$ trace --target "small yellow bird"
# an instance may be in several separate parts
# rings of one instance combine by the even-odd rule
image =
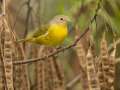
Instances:
[[[56,46],[62,44],[65,39],[67,36],[69,32],[68,27],[68,26],[70,19],[66,16],[62,15],[58,15],[56,16],[46,25],[44,25],[39,28],[33,32],[29,33],[25,39],[19,40],[17,41],[20,42],[25,42],[25,41],[34,43],[43,45],[52,46]]]

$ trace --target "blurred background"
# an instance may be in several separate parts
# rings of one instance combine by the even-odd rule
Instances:
[[[119,39],[120,33],[120,0],[102,0],[100,5],[100,9],[93,23],[89,24],[92,17],[93,17],[94,14],[99,2],[99,0],[8,0],[7,5],[8,20],[10,25],[10,28],[16,32],[16,35],[18,39],[24,38],[30,31],[35,30],[35,28],[39,26],[48,22],[56,15],[61,14],[69,16],[73,22],[75,28],[69,36],[65,41],[65,46],[71,45],[74,41],[88,26],[89,25],[89,31],[82,39],[80,43],[82,43],[82,47],[85,54],[86,55],[88,49],[90,44],[91,44],[94,50],[94,54],[95,56],[99,56],[100,52],[100,42],[104,33],[105,33],[106,39],[109,48],[113,43],[113,42]],[[80,77],[84,78],[84,75],[81,75],[82,71],[82,65],[80,65],[80,52],[78,47],[80,47],[79,45],[70,49],[60,53],[55,59],[57,59],[62,66],[62,70],[60,70],[64,73],[64,77],[65,85],[68,85],[68,90],[90,90],[88,89],[83,88],[83,83],[85,83],[85,80],[77,79],[75,84],[68,83],[75,78],[80,78]],[[28,58],[32,58],[41,57],[42,55],[41,49],[45,46],[41,46],[29,43],[24,43],[23,45],[25,53],[25,57]],[[31,64],[27,64],[27,71],[29,78],[30,86],[31,90],[38,90],[40,89],[36,89],[36,81],[38,77],[36,77],[36,63],[40,63],[38,62]],[[120,72],[120,61],[119,63],[120,52],[119,41],[117,45],[116,57],[118,61],[116,64],[116,73],[115,78],[116,76],[115,83],[115,90],[120,90],[120,85],[119,87],[120,81],[120,76],[119,78]],[[46,54],[52,53],[47,49],[49,48],[45,48],[45,55]],[[113,48],[112,50],[111,48],[109,52],[112,52]],[[38,66],[37,64],[37,68],[40,68],[39,64]],[[50,90],[48,89],[43,89],[46,90]],[[50,52],[46,52],[47,50]],[[64,89],[60,89],[58,90],[62,90]],[[59,89],[54,89],[57,90]]]

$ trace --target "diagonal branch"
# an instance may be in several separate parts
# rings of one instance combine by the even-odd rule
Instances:
[[[95,11],[95,13],[91,19],[89,24],[88,25],[88,26],[85,30],[74,42],[74,43],[66,47],[64,47],[60,49],[58,49],[58,50],[53,52],[50,54],[40,58],[29,59],[25,60],[14,61],[13,63],[14,65],[25,64],[35,62],[42,60],[46,60],[44,59],[57,55],[59,53],[69,49],[77,45],[77,44],[85,34],[89,31],[89,27],[91,24],[92,23],[93,23],[95,19],[100,8],[100,5],[102,0],[99,0],[97,7]]]

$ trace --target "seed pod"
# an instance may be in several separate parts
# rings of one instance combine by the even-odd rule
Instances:
[[[115,57],[116,49],[116,45],[114,43],[114,49],[111,53],[109,57],[109,67],[108,80],[108,87],[111,89],[109,90],[114,90],[114,86],[115,74],[115,60],[116,62]]]
[[[107,85],[108,78],[107,75],[109,71],[109,58],[107,57],[109,57],[108,53],[107,42],[105,38],[105,34],[104,32],[103,37],[101,41],[100,48],[100,63],[98,69],[99,67],[98,75],[99,73],[99,77],[101,88],[102,89],[104,89],[102,90],[109,88]]]
[[[87,61],[86,60],[87,66],[87,74],[88,78],[89,90],[100,90],[100,86],[97,73],[96,72],[94,63],[94,59],[91,52],[91,49],[89,49],[86,57]]]
[[[36,67],[37,73],[36,71],[37,77],[37,90],[46,90],[47,84],[46,86],[46,82],[45,75],[46,77],[45,72],[45,63],[46,65],[45,61],[41,61],[37,63],[36,62]],[[38,52],[39,56],[42,56],[46,53],[43,53],[45,48],[43,46],[41,49],[40,47],[39,54]]]
[[[0,38],[1,36],[0,41],[0,90],[5,90],[5,78],[4,71],[3,58],[3,46],[4,42],[2,41],[4,41],[3,32],[4,29],[3,24],[2,17],[0,17]]]
[[[79,42],[76,47],[76,51],[78,56],[79,62],[79,63],[84,70],[86,70],[86,57],[84,49],[82,44]]]
[[[80,77],[80,79],[82,83],[82,87],[84,90],[88,90],[88,81],[86,73],[86,59],[85,51],[81,42],[82,41],[78,42],[78,44],[76,46],[76,50],[77,54],[80,67],[81,79]],[[81,70],[82,68],[85,72],[81,72],[83,71]]]
[[[12,47],[13,43],[12,40],[12,36],[10,32],[9,28],[5,19],[3,19],[3,23],[4,27],[3,25],[4,29],[4,32],[3,30],[4,34],[4,39],[3,48],[4,46],[3,51],[3,58],[4,68],[5,74],[6,88],[9,90],[14,90],[13,83],[13,65],[12,61],[13,63],[12,52],[13,52],[12,49],[13,45]]]

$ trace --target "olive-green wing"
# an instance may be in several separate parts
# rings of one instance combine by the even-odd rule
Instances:
[[[34,31],[29,33],[27,36],[27,38],[34,38],[45,34],[48,30],[49,25],[44,25],[40,26],[38,29],[37,27],[35,31],[34,29]]]

